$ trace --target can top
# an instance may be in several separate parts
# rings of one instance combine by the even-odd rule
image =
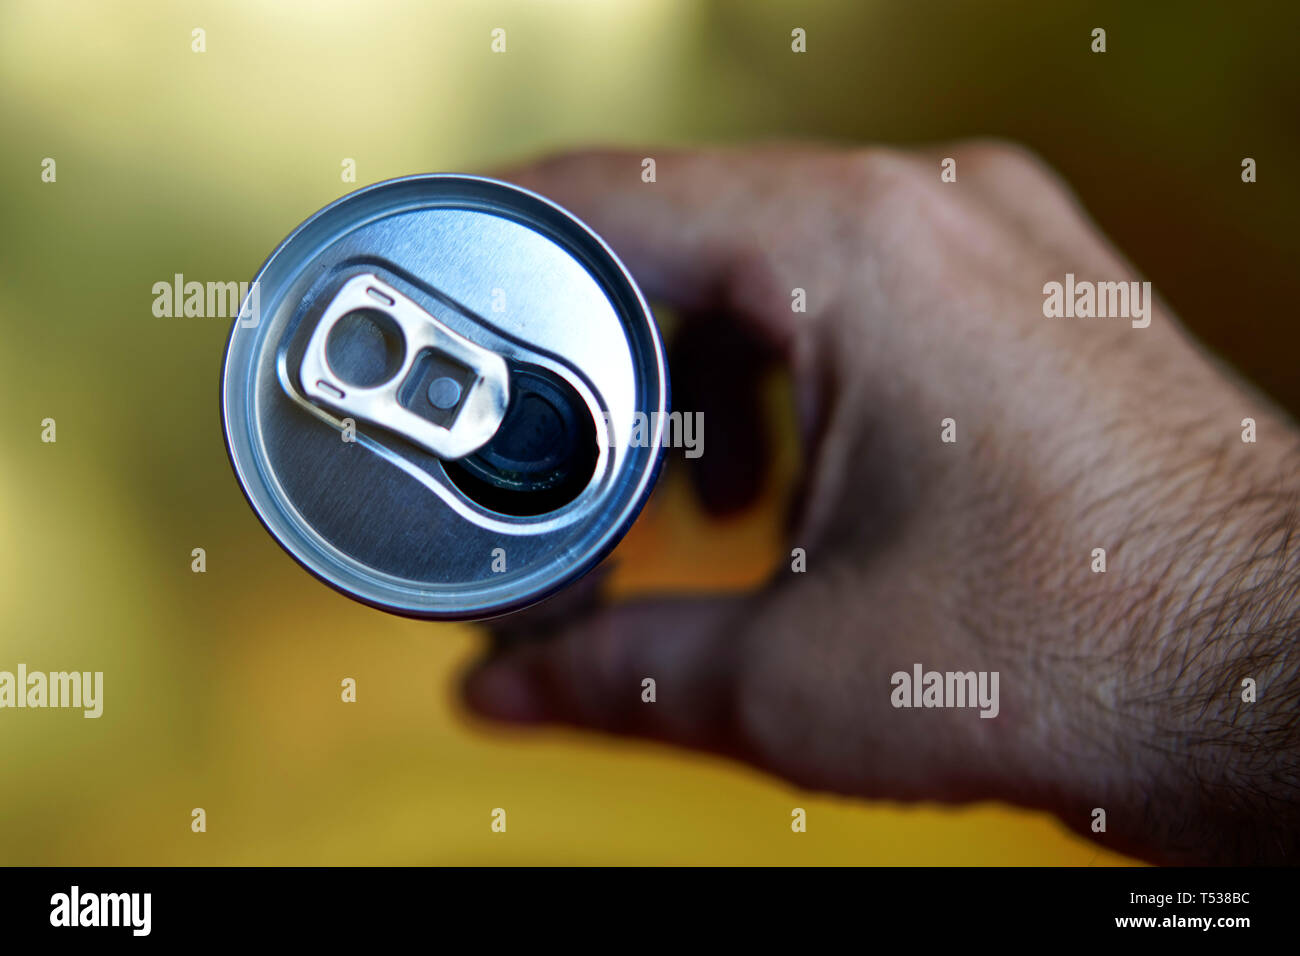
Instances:
[[[668,399],[668,379],[662,344],[645,299],[613,252],[585,225],[553,203],[520,187],[480,177],[430,173],[367,186],[327,206],[298,227],[262,265],[229,338],[222,381],[223,424],[231,462],[249,503],[275,539],[315,576],[359,600],[397,613],[430,618],[474,618],[506,613],[541,599],[592,568],[630,527],[658,475]]]

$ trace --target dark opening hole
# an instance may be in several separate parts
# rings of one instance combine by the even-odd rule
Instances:
[[[566,381],[539,366],[510,365],[510,399],[503,422],[494,438],[474,455],[443,464],[452,482],[467,496],[490,511],[517,516],[531,516],[553,511],[572,501],[586,487],[594,471],[597,456],[596,427],[586,404]]]

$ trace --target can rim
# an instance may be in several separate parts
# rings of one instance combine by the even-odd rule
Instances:
[[[218,381],[223,444],[239,489],[267,533],[295,562],[318,580],[351,599],[374,608],[412,619],[453,621],[486,620],[503,616],[541,602],[585,576],[605,559],[632,526],[646,504],[662,470],[664,458],[662,436],[666,414],[655,415],[651,447],[655,449],[648,467],[642,468],[618,519],[604,528],[594,544],[547,587],[521,595],[517,600],[451,608],[430,608],[382,601],[347,587],[313,565],[278,532],[250,492],[248,479],[231,443],[231,411],[227,402],[230,365],[245,304],[241,302],[227,340]],[[560,217],[599,253],[631,298],[645,322],[648,343],[653,357],[653,372],[661,386],[657,411],[664,414],[671,406],[671,384],[661,335],[645,297],[630,271],[605,240],[579,217],[546,197],[516,184],[482,175],[440,172],[411,174],[370,183],[333,200],[302,221],[273,250],[256,270],[251,291],[291,243],[318,221],[332,213],[340,205],[370,193],[405,184],[423,182],[446,184],[467,183],[510,191]]]

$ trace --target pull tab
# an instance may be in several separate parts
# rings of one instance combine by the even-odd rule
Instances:
[[[442,459],[455,460],[477,451],[495,435],[504,417],[509,397],[509,374],[505,359],[460,335],[374,274],[361,274],[347,281],[327,306],[305,349],[300,368],[299,383],[309,399],[334,411],[391,430]]]

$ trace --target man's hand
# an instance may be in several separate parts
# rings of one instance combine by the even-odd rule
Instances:
[[[568,156],[502,175],[571,209],[611,243],[652,299],[674,306],[695,323],[719,315],[789,363],[799,397],[807,463],[789,545],[806,549],[808,573],[779,572],[761,593],[599,607],[565,622],[551,641],[512,645],[468,676],[466,697],[479,713],[510,721],[558,721],[726,753],[808,787],[867,797],[961,801],[992,798],[1053,810],[1071,827],[1090,834],[1094,807],[1106,810],[1105,844],[1174,863],[1295,860],[1300,787],[1295,636],[1300,613],[1295,427],[1201,353],[1162,303],[1149,303],[1149,327],[1125,318],[1044,317],[1046,282],[1129,282],[1141,278],[1102,237],[1061,183],[1032,156],[1002,144],[973,143],[925,153],[783,147],[657,155],[658,183],[640,181],[640,154],[596,153]],[[999,713],[989,720],[970,708],[895,708],[891,674],[923,670],[999,672]],[[641,679],[655,677],[659,702],[641,703]],[[956,158],[957,182],[940,181],[942,158]],[[1254,418],[1259,441],[1243,443],[1241,420]],[[1258,701],[1242,702],[1242,678],[1256,681]],[[807,312],[791,311],[793,289],[806,289]],[[1095,548],[1106,549],[1106,572],[1095,572]]]

